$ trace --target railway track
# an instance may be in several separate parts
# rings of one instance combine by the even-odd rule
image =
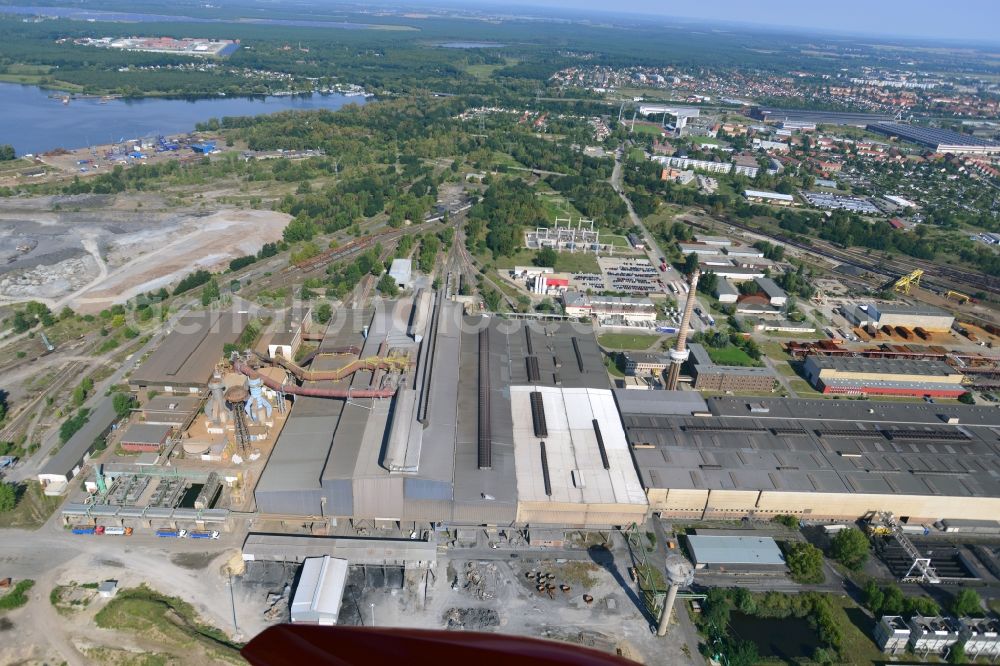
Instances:
[[[859,269],[873,274],[886,276],[886,281],[898,278],[909,273],[916,268],[922,268],[925,273],[922,283],[932,284],[945,291],[956,287],[967,292],[981,290],[1000,294],[1000,278],[973,271],[963,271],[924,260],[908,257],[905,262],[894,260],[882,260],[875,262],[866,255],[864,250],[846,249],[837,248],[828,242],[816,239],[808,243],[804,243],[784,234],[771,233],[733,220],[727,220],[723,223],[760,236],[766,237],[797,248]],[[708,229],[703,223],[691,222],[696,226]]]

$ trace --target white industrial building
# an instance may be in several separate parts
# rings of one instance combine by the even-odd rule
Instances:
[[[707,534],[686,535],[688,547],[696,569],[737,570],[776,570],[783,571],[786,567],[785,560],[774,538]]]
[[[548,524],[578,527],[622,525],[644,521],[648,504],[634,467],[612,392],[600,389],[521,385],[511,387],[510,392],[517,491],[517,522],[527,524]]]
[[[904,303],[868,303],[855,306],[845,306],[841,309],[845,317],[855,325],[864,327],[871,326],[878,328],[885,326],[894,327],[898,326],[910,329],[920,328],[932,332],[945,332],[950,330],[955,320],[954,316],[946,310],[925,304],[911,305]]]
[[[406,289],[412,287],[412,260],[404,258],[393,259],[390,269],[389,275],[393,278],[400,289]]]
[[[333,558],[328,555],[321,557],[312,557],[305,559],[298,585],[294,594],[290,609],[290,618],[292,623],[312,624],[331,626],[336,624],[339,613],[347,578],[348,563],[346,559]]]
[[[752,202],[758,202],[782,205],[791,205],[794,201],[794,196],[773,192],[747,189],[743,192],[746,199]]]
[[[945,653],[960,640],[961,631],[957,621],[946,617],[925,617],[917,615],[911,618],[908,624],[911,630],[910,641],[910,649],[915,653],[925,656],[932,653],[937,654]]]

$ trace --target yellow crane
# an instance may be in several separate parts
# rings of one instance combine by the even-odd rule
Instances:
[[[953,298],[962,304],[966,303],[972,300],[971,297],[963,293],[951,290],[946,293],[946,298],[951,299]]]
[[[921,269],[917,269],[910,273],[900,278],[893,284],[893,290],[898,293],[909,294],[912,286],[919,286],[921,277],[925,272]]]

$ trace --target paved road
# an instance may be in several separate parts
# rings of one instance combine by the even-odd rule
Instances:
[[[651,234],[636,212],[623,186],[622,161],[624,146],[620,146],[615,152],[615,164],[610,182],[613,188],[625,204],[630,218],[633,224],[638,227],[645,242],[646,253],[653,266],[659,266],[660,257],[666,257],[653,234]],[[671,281],[684,281],[684,277],[668,265],[667,271],[663,276],[664,282]],[[705,327],[698,317],[692,317],[691,325],[694,330],[701,330]],[[684,293],[677,295],[679,308],[683,309]],[[663,293],[669,297],[675,297],[664,286]],[[696,298],[696,306],[707,312],[707,310]]]

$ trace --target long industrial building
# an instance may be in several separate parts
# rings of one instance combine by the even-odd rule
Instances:
[[[956,319],[952,314],[940,308],[923,304],[913,305],[902,303],[871,303],[854,306],[844,306],[842,310],[848,319],[859,326],[873,326],[877,328],[884,326],[894,327],[899,326],[910,329],[920,328],[932,332],[948,332]]]
[[[868,126],[869,130],[890,136],[894,136],[930,148],[936,153],[973,154],[981,155],[1000,154],[1000,143],[951,130],[890,122],[878,122]]]
[[[811,355],[804,360],[803,371],[806,377],[815,388],[824,393],[855,395],[871,395],[956,398],[965,392],[962,381],[965,375],[942,361]]]
[[[630,459],[602,357],[592,332],[564,323],[544,326],[462,315],[460,304],[439,300],[428,315],[420,316],[419,302],[411,299],[378,303],[367,324],[327,333],[302,385],[317,395],[299,396],[254,492],[261,513],[420,526],[434,524],[479,525],[551,524],[584,527],[608,527],[642,520],[648,506]],[[341,350],[360,348],[360,360],[387,356],[410,361],[384,370],[362,369],[334,380],[349,358]],[[533,421],[541,409],[548,416],[549,435],[535,439]],[[542,463],[541,449],[546,448],[550,462]],[[585,416],[585,428],[576,422]]]
[[[615,391],[634,458],[652,510],[668,517],[731,520],[749,516],[767,519],[783,513],[818,520],[854,520],[871,511],[885,511],[920,522],[949,518],[994,519],[1000,512],[1000,411],[961,405],[886,403],[872,401],[718,397],[694,404],[686,392],[666,393],[655,404],[640,391]]]
[[[217,364],[223,359],[223,351],[227,343],[234,343],[240,338],[250,319],[247,313],[227,310],[189,313],[178,320],[173,329],[155,351],[133,371],[128,383],[133,390],[146,389],[168,392],[199,393],[205,390]]]

